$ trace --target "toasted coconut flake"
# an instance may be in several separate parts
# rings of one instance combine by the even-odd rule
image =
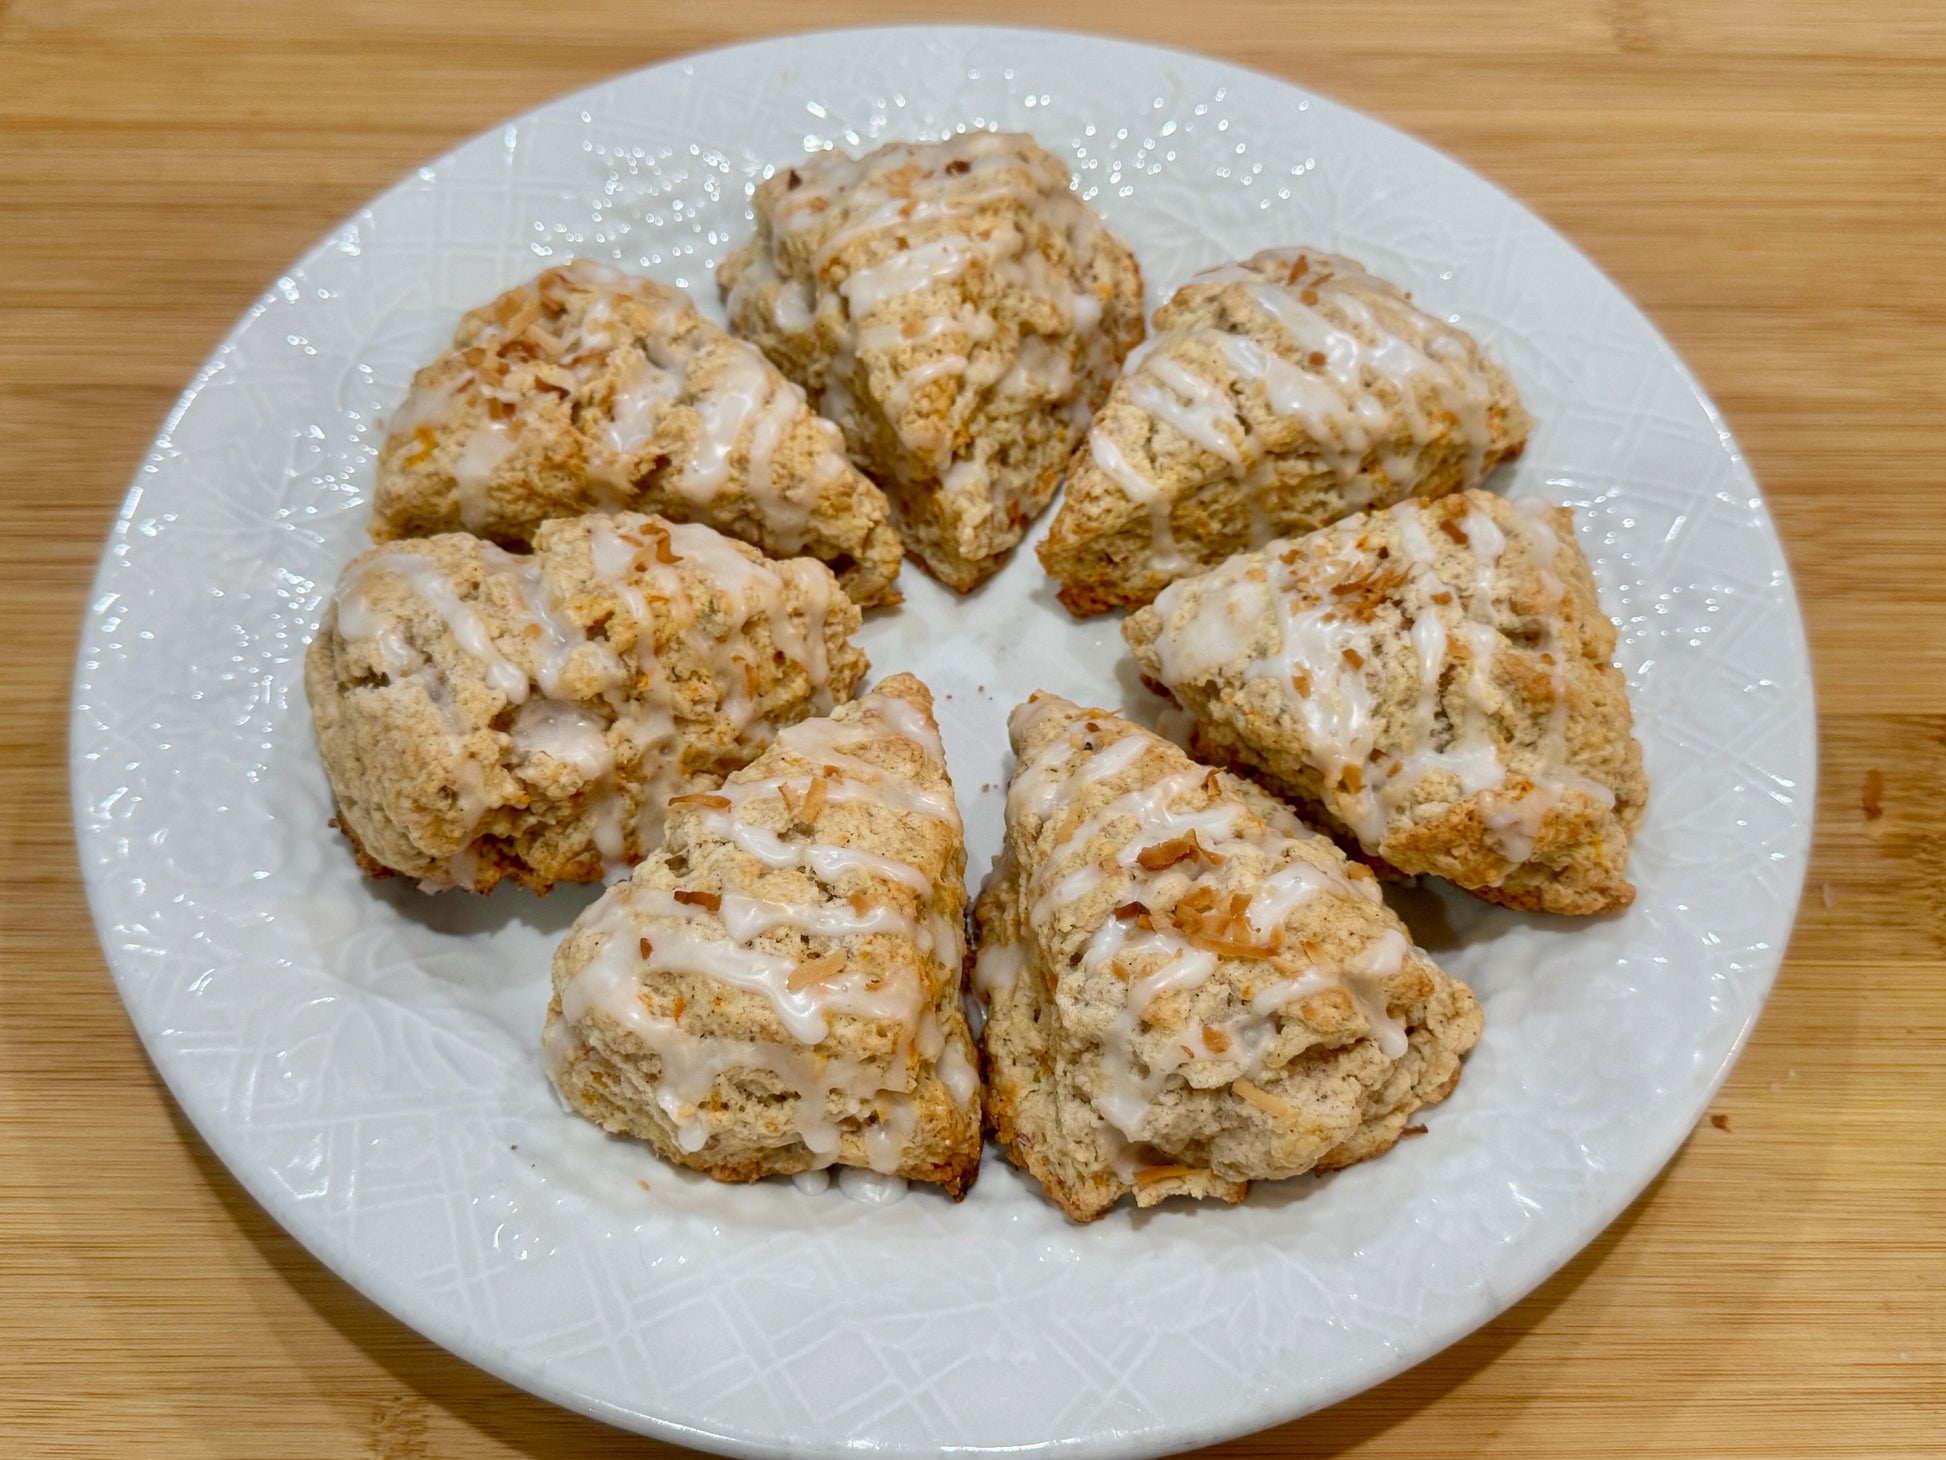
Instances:
[[[1136,857],[1137,864],[1148,872],[1159,872],[1182,861],[1193,859],[1204,853],[1192,830],[1188,835],[1175,838],[1141,850]]]
[[[670,798],[668,806],[694,805],[708,809],[729,810],[733,804],[728,798],[716,793],[695,792]]]
[[[667,530],[659,523],[651,521],[644,524],[641,530],[647,535],[648,539],[643,545],[654,549],[654,562],[665,565],[671,565],[681,561],[680,556],[673,551],[671,538]]]
[[[1220,956],[1255,959],[1275,955],[1281,944],[1281,929],[1273,929],[1268,936],[1260,936],[1247,918],[1249,898],[1243,893],[1231,894],[1223,905],[1219,907],[1217,890],[1206,885],[1195,888],[1178,902],[1172,914],[1175,925],[1192,945]]]
[[[848,959],[843,952],[833,952],[801,962],[787,980],[787,990],[796,992],[834,976],[843,970]]]
[[[796,818],[807,825],[814,822],[825,805],[828,789],[827,780],[820,775],[811,779]]]
[[[507,319],[504,326],[506,337],[510,340],[519,337],[542,316],[542,305],[538,296],[526,290],[522,290],[507,303],[514,307],[511,317]]]
[[[1232,1087],[1243,1100],[1270,1115],[1285,1119],[1297,1117],[1300,1113],[1291,1103],[1263,1090],[1247,1078],[1241,1077],[1232,1082]]]

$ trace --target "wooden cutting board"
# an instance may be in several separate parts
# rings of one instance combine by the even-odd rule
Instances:
[[[658,1447],[555,1409],[446,1356],[327,1274],[255,1207],[186,1126],[142,1056],[108,980],[75,872],[64,769],[67,691],[78,620],[106,525],[165,409],[231,321],[287,262],[370,195],[473,132],[576,86],[694,49],[805,26],[956,18],[1094,29],[1204,51],[1293,79],[1425,137],[1543,212],[1643,304],[1718,400],[1763,482],[1792,554],[1820,682],[1823,779],[1807,894],[1778,989],[1730,1084],[1669,1168],[1603,1237],[1509,1314],[1425,1365],[1331,1411],[1221,1448],[1234,1456],[1779,1457],[1946,1455],[1946,593],[1946,9],[1922,0],[1516,3],[943,4],[514,3],[0,2],[0,513],[11,560],[0,581],[8,701],[0,722],[0,1174],[0,1450],[38,1455],[325,1456],[639,1455]]]

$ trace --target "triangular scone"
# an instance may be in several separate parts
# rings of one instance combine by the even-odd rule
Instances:
[[[461,319],[450,351],[419,371],[380,451],[371,533],[377,542],[465,529],[505,546],[527,544],[545,520],[595,511],[639,510],[713,527],[779,557],[809,555],[829,564],[861,607],[892,600],[902,552],[882,493],[850,465],[837,432],[761,354],[699,315],[685,293],[586,259],[542,273]]]
[[[610,1130],[646,1138],[664,1158],[731,1182],[842,1165],[943,1185],[957,1200],[975,1180],[980,1154],[980,1103],[973,1048],[959,1003],[965,899],[963,833],[925,685],[903,673],[830,716],[786,728],[766,754],[714,791],[674,803],[665,846],[585,913],[557,954],[544,1045],[553,1079],[574,1109]]]
[[[1248,554],[1172,586],[1123,625],[1143,676],[1195,714],[1197,753],[1251,771],[1376,857],[1407,873],[1437,873],[1489,901],[1531,910],[1585,915],[1627,906],[1635,892],[1625,877],[1629,839],[1639,824],[1648,789],[1623,677],[1613,664],[1616,632],[1602,610],[1568,510],[1472,490],[1430,502],[1412,501]]]
[[[963,592],[995,572],[1053,494],[1069,454],[1106,394],[1124,354],[1142,338],[1142,284],[1134,258],[1071,189],[1068,168],[1025,136],[975,132],[936,143],[888,145],[859,160],[831,151],[797,162],[759,185],[753,198],[757,235],[718,269],[733,329],[753,340],[842,427],[851,454],[888,493],[904,544],[938,579]]]
[[[706,527],[635,514],[591,515],[543,523],[531,555],[514,555],[465,533],[380,545],[346,567],[306,658],[306,687],[339,821],[367,872],[486,892],[505,876],[543,892],[555,882],[596,880],[637,860],[658,842],[666,800],[747,764],[769,744],[774,729],[847,700],[868,664],[849,639],[861,616],[826,567],[806,557],[777,563]]]
[[[1064,502],[1038,552],[1047,571],[1062,582],[1059,598],[1077,614],[1148,603],[1166,583],[1272,539],[1307,532],[1359,510],[1470,487],[1523,448],[1530,424],[1510,380],[1464,331],[1417,308],[1406,295],[1347,258],[1288,248],[1199,274],[1155,313],[1155,338],[1119,379],[1070,469]]]
[[[1341,1167],[1389,1150],[1417,1110],[1450,1094],[1483,1022],[1472,992],[1437,968],[1382,903],[1375,878],[1254,785],[1192,761],[1177,747],[1114,715],[1038,694],[1009,721],[1017,765],[1007,800],[1005,849],[976,906],[974,988],[983,1001],[988,1118],[1012,1159],[1037,1177],[1070,1218],[1092,1221],[1128,1192],[1144,1207],[1172,1194],[1240,1201],[1249,1182]]]

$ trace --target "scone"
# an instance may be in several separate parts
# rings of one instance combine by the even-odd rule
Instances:
[[[368,874],[415,877],[428,891],[452,885],[486,893],[504,876],[542,892],[558,881],[596,880],[637,860],[657,844],[667,798],[714,782],[758,756],[777,728],[847,700],[868,664],[849,640],[861,616],[826,567],[806,557],[778,563],[708,528],[636,514],[591,515],[542,523],[531,555],[515,555],[463,533],[379,546],[353,561],[342,576],[306,658],[306,687],[341,826]]]
[[[830,151],[799,162],[761,183],[753,196],[756,236],[718,269],[733,329],[757,343],[842,429],[851,455],[887,491],[903,543],[936,578],[963,592],[992,575],[1051,497],[1069,454],[1105,395],[1122,358],[1143,336],[1141,279],[1132,255],[1071,190],[1068,168],[1026,136],[975,132],[932,144],[890,144],[858,160]]]
[[[1623,678],[1612,662],[1617,633],[1602,611],[1567,509],[1469,491],[1430,502],[1411,501],[1246,555],[1171,586],[1122,628],[1144,677],[1196,716],[1194,747],[1205,758],[1246,769],[1376,857],[1407,873],[1435,873],[1490,901],[1529,910],[1585,915],[1625,907],[1635,892],[1625,877],[1629,838],[1639,826],[1648,789]]]
[[[1092,1221],[1128,1192],[1144,1207],[1172,1194],[1240,1201],[1249,1182],[1341,1167],[1388,1151],[1417,1110],[1450,1094],[1483,1022],[1471,991],[1439,970],[1382,903],[1375,878],[1254,785],[1192,761],[1177,747],[1111,714],[1038,694],[1009,721],[1017,767],[1007,796],[1005,849],[976,906],[974,988],[987,1010],[982,1034],[989,1120],[1012,1160],[1033,1174],[1073,1220]]]
[[[1308,532],[1357,511],[1469,487],[1523,448],[1530,423],[1507,376],[1464,331],[1419,309],[1401,292],[1348,259],[1310,250],[1274,250],[1197,276],[1155,314],[1155,338],[1119,379],[1069,472],[1066,497],[1038,553],[1070,610],[1083,614],[1148,603],[1165,584],[1274,538]]]
[[[543,1042],[553,1080],[574,1109],[607,1129],[644,1138],[666,1159],[730,1182],[843,1165],[943,1185],[957,1200],[975,1180],[981,1150],[979,1090],[971,1041],[959,1001],[965,897],[963,833],[925,685],[903,673],[830,716],[783,729],[771,749],[716,790],[673,802],[665,845],[580,917],[553,961],[553,992]]]
[[[882,493],[849,465],[840,436],[758,352],[701,317],[683,292],[587,259],[549,270],[461,319],[450,351],[419,371],[380,451],[371,533],[377,542],[463,530],[509,547],[530,544],[543,521],[593,511],[637,510],[713,527],[781,558],[806,554],[828,563],[860,606],[892,601],[901,552]]]

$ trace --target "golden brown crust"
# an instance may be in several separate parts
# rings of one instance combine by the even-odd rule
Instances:
[[[694,796],[673,806],[666,845],[584,915],[556,955],[545,1044],[554,1081],[574,1108],[608,1129],[646,1139],[664,1158],[730,1182],[849,1164],[940,1185],[958,1200],[976,1179],[981,1147],[975,1053],[959,1004],[964,845],[926,688],[912,675],[896,675],[828,719],[801,723],[715,793]],[[742,843],[773,844],[802,854],[756,856]]]
[[[1280,250],[1197,277],[1156,312],[1154,342],[1119,380],[1070,466],[1066,497],[1038,551],[1045,570],[1061,582],[1058,599],[1078,616],[1147,603],[1168,583],[1273,538],[1306,533],[1354,512],[1469,487],[1522,450],[1530,424],[1510,380],[1465,333],[1416,309],[1406,297],[1353,262],[1310,250]],[[1390,340],[1385,353],[1365,348]]]
[[[1366,875],[1254,785],[1192,762],[1177,748],[1111,714],[1038,695],[1011,722],[1019,769],[1009,795],[1006,848],[975,909],[974,987],[988,1012],[982,1034],[989,1122],[1002,1146],[1076,1222],[1094,1220],[1129,1193],[1144,1207],[1173,1195],[1240,1201],[1252,1179],[1278,1179],[1370,1157],[1391,1147],[1414,1112],[1449,1092],[1482,1024],[1473,996],[1412,945]]]
[[[543,521],[586,512],[636,510],[713,527],[780,558],[807,554],[827,563],[861,607],[892,602],[902,552],[883,495],[848,463],[835,428],[813,414],[800,392],[755,351],[698,314],[683,292],[584,259],[543,273],[461,319],[450,351],[420,370],[380,452],[371,535],[379,542],[465,530],[507,547],[530,544]]]
[[[1106,392],[1121,358],[1142,336],[1142,285],[1135,259],[1071,191],[1068,169],[1027,137],[976,133],[933,144],[893,144],[858,160],[826,152],[761,182],[753,198],[757,235],[718,270],[734,330],[752,340],[841,427],[853,458],[884,488],[905,546],[939,581],[966,592],[996,571],[1053,494],[1068,456]]]
[[[342,827],[362,867],[485,893],[506,876],[540,892],[560,881],[599,880],[606,866],[637,860],[656,841],[667,796],[714,782],[760,753],[766,732],[849,696],[867,662],[849,641],[860,615],[825,567],[807,558],[779,564],[706,528],[638,516],[589,516],[544,523],[532,555],[518,557],[461,533],[375,547],[348,566],[306,657],[306,691]]]
[[[1182,581],[1128,619],[1123,628],[1145,680],[1163,687],[1197,718],[1193,745],[1206,758],[1245,769],[1340,836],[1405,873],[1441,875],[1489,901],[1523,909],[1582,915],[1626,908],[1635,891],[1625,878],[1629,838],[1639,823],[1648,789],[1622,676],[1612,662],[1616,642],[1565,509],[1521,504],[1472,490],[1356,517]]]

